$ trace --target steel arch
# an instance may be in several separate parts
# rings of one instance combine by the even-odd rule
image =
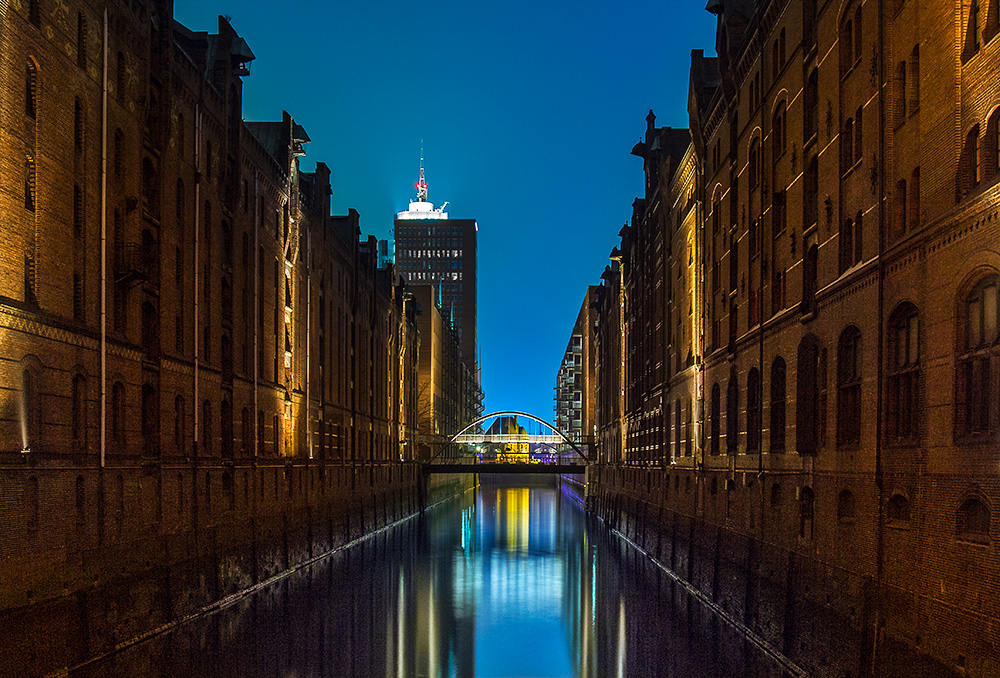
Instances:
[[[503,410],[482,415],[451,437],[429,461],[431,461],[439,455],[460,436],[470,429],[490,419],[502,416],[510,416],[508,415],[521,416],[530,419],[549,428],[561,437],[580,457],[589,462],[590,458],[571,440],[564,433],[551,423],[529,413],[519,411],[507,410]]]

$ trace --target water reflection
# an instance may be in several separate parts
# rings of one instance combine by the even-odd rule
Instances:
[[[482,488],[297,573],[219,613],[202,618],[72,674],[76,676],[141,676],[420,677],[569,677],[646,676],[698,678],[713,676],[781,676],[781,672],[739,635],[673,585],[660,570],[597,523],[588,524],[573,487],[554,480],[484,482]]]

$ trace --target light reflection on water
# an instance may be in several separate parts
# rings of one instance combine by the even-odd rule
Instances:
[[[439,678],[456,677],[604,678],[608,676],[704,677],[782,675],[738,635],[672,585],[669,579],[600,525],[586,520],[573,487],[552,479],[487,482],[478,490],[290,576],[274,586],[224,610],[122,652],[111,659],[78,672],[74,676],[227,676]]]

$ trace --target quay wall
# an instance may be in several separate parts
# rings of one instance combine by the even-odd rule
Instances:
[[[772,511],[770,490],[754,479],[735,482],[718,473],[713,494],[712,473],[695,474],[666,469],[601,466],[591,472],[587,493],[588,507],[605,522],[718,607],[749,632],[756,635],[811,676],[836,678],[873,676],[882,677],[942,678],[998,675],[993,652],[981,647],[991,632],[972,608],[963,609],[931,596],[914,593],[901,582],[880,581],[864,569],[865,549],[875,549],[875,538],[817,546],[816,540],[797,536],[798,530],[780,530],[780,518],[760,519]],[[981,657],[974,665],[962,661],[971,656]],[[907,633],[913,629],[924,629],[924,637]],[[814,487],[822,488],[823,479],[815,476]],[[793,495],[784,501],[792,505]]]
[[[425,482],[418,464],[337,466],[297,463],[238,467],[87,468],[76,471],[32,469],[42,510],[36,518],[4,522],[24,526],[25,534],[0,534],[0,627],[5,629],[0,649],[0,676],[66,675],[74,667],[252,591],[261,584],[421,510],[422,506],[470,488],[471,477],[435,476]],[[13,500],[24,490],[26,470],[0,469],[0,500],[4,512],[21,513],[26,502]],[[82,501],[82,511],[73,505],[74,499]]]

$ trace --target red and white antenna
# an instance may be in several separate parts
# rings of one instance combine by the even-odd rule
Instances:
[[[417,192],[417,198],[419,202],[427,202],[427,184],[425,180],[423,161],[423,152],[422,139],[421,142],[420,167],[419,181],[415,185]]]

